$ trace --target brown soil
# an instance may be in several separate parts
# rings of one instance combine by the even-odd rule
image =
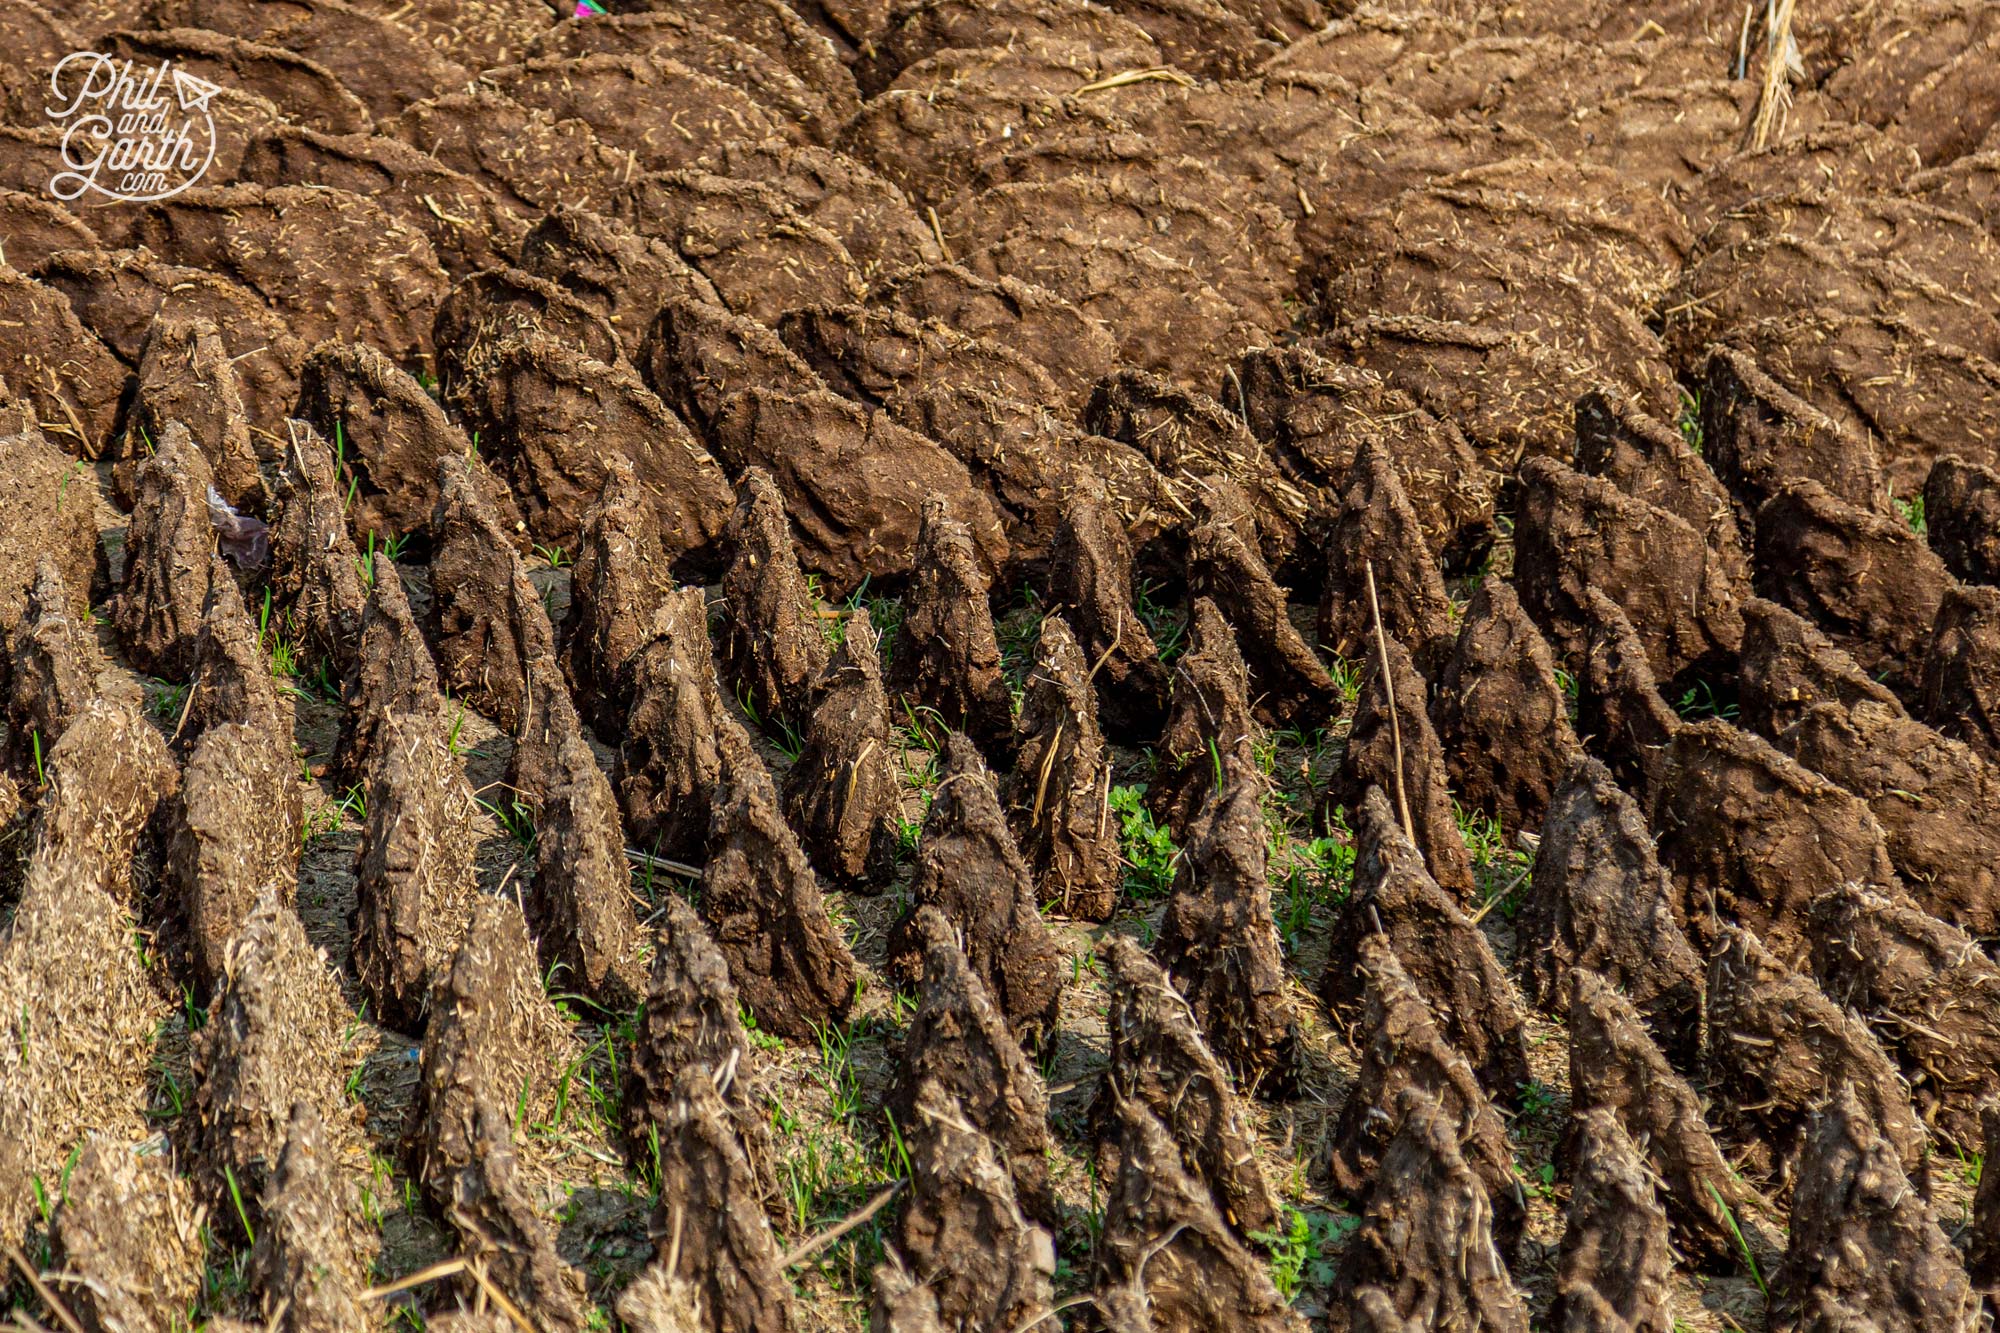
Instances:
[[[1371,788],[1358,808],[1355,892],[1335,922],[1334,956],[1352,954],[1367,933],[1386,934],[1404,968],[1433,1009],[1448,1040],[1464,1054],[1491,1097],[1504,1101],[1530,1081],[1524,1007],[1518,992],[1485,937],[1427,873],[1381,790]],[[1331,966],[1322,978],[1321,997],[1338,1012],[1350,1011],[1360,997],[1358,977]]]
[[[1222,1219],[1240,1234],[1266,1229],[1278,1219],[1278,1204],[1249,1147],[1250,1131],[1246,1107],[1166,974],[1129,940],[1122,940],[1109,951],[1112,986],[1109,1066],[1091,1115],[1100,1128],[1099,1152],[1116,1157],[1121,1172],[1128,1169],[1134,1146],[1153,1152],[1155,1133],[1147,1133],[1137,1146],[1127,1137],[1132,1117],[1139,1108],[1157,1118],[1158,1134],[1185,1168],[1206,1182]]]
[[[1251,771],[1232,756],[1223,778],[1189,832],[1187,856],[1161,924],[1156,950],[1221,1059],[1247,1093],[1280,1096],[1294,1084],[1298,1037],[1279,939],[1264,886],[1268,877],[1259,787]]]
[[[1326,791],[1320,815],[1330,824],[1336,806],[1358,814],[1372,791],[1379,791],[1407,840],[1422,857],[1422,873],[1459,906],[1471,905],[1476,893],[1471,861],[1454,817],[1443,746],[1424,709],[1425,682],[1400,642],[1384,638],[1379,651],[1371,655],[1349,729],[1344,755]]]
[[[1950,455],[1934,464],[1923,488],[1928,543],[1955,576],[1971,583],[2000,584],[2000,471]]]
[[[1414,650],[1419,661],[1434,662],[1451,635],[1452,609],[1432,547],[1386,447],[1371,441],[1360,446],[1346,475],[1331,533],[1325,583],[1321,590],[1317,628],[1318,640],[1344,659],[1359,660],[1367,655],[1377,626]]]
[[[1579,1119],[1572,1161],[1576,1175],[1562,1248],[1557,1300],[1550,1317],[1557,1327],[1587,1326],[1594,1321],[1654,1333],[1671,1328],[1669,1277],[1672,1256],[1666,1215],[1655,1199],[1654,1188],[1639,1154],[1612,1113],[1598,1108]]]
[[[888,970],[899,982],[912,985],[923,981],[925,943],[918,922],[926,906],[935,909],[958,935],[970,962],[1018,1037],[1032,1045],[1053,1034],[1061,991],[1056,941],[1038,914],[1034,881],[1002,812],[994,785],[976,748],[962,732],[948,737],[931,807],[920,834],[910,883],[911,911],[895,924],[889,939]]]
[[[1492,483],[1462,432],[1448,419],[1440,419],[1374,373],[1332,360],[1302,346],[1262,349],[1248,354],[1223,390],[1258,439],[1267,443],[1287,477],[1309,493],[1344,488],[1363,447],[1371,440],[1381,441],[1428,545],[1450,570],[1469,567],[1491,539]]]
[[[1812,480],[1788,483],[1757,511],[1757,580],[1759,592],[1812,619],[1869,671],[1894,687],[1909,688],[1916,683],[1915,665],[1951,577],[1941,562],[1907,524],[1841,502]]]
[[[111,444],[126,373],[120,362],[64,302],[62,291],[0,264],[0,310],[5,312],[4,347],[13,391],[22,396],[51,435],[71,453],[87,458],[99,457]]]
[[[785,780],[784,793],[787,817],[797,830],[816,869],[834,884],[864,892],[878,890],[894,877],[901,800],[891,754],[889,701],[883,683],[879,643],[864,609],[848,619],[841,642],[812,683],[817,697],[803,732],[804,746]],[[817,638],[820,627],[814,622],[803,629]]]
[[[270,526],[271,569],[267,585],[309,662],[326,664],[334,672],[343,673],[354,663],[366,599],[359,555],[348,532],[330,450],[309,424],[295,419],[287,422],[288,440],[276,482],[274,519]]]
[[[2000,761],[2000,589],[1964,585],[1945,594],[1926,656],[1919,713],[1943,734],[1963,741],[1991,763]]]
[[[1507,828],[1541,828],[1550,803],[1579,747],[1549,648],[1506,582],[1485,583],[1466,607],[1454,647],[1437,672],[1430,711],[1454,789],[1462,801],[1494,815]]]
[[[1063,618],[1051,615],[1043,621],[1016,728],[1019,746],[1012,771],[999,792],[1025,863],[1035,879],[1038,900],[1067,916],[1094,921],[1106,920],[1116,908],[1120,875],[1119,845],[1107,814],[1112,767],[1097,720],[1088,664]]]
[[[1704,965],[1674,915],[1676,897],[1671,879],[1659,863],[1640,806],[1613,782],[1608,771],[1594,759],[1581,758],[1570,770],[1543,820],[1529,894],[1516,921],[1530,997],[1543,1009],[1559,1010],[1574,970],[1583,968],[1618,985],[1645,1019],[1650,1032],[1684,1068],[1690,1064],[1699,1044]]]

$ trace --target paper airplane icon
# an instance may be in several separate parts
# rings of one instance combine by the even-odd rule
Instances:
[[[176,69],[173,73],[176,95],[183,110],[195,109],[207,111],[209,99],[220,90],[219,86]]]

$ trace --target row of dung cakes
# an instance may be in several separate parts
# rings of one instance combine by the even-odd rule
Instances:
[[[1310,3],[706,4],[566,19],[547,7],[166,4],[47,17],[10,0],[0,301],[9,475],[60,493],[69,455],[111,460],[111,495],[132,513],[110,629],[130,665],[197,683],[167,751],[135,741],[64,616],[112,589],[87,524],[8,525],[9,710],[56,751],[27,888],[0,961],[7,1010],[72,1019],[23,1076],[13,1178],[56,1172],[79,1121],[55,1073],[74,1061],[140,1113],[155,995],[134,964],[84,1005],[43,957],[61,935],[115,940],[129,913],[166,911],[217,1008],[195,1092],[209,1171],[186,1184],[219,1217],[244,1181],[280,1256],[329,1244],[313,1160],[343,1105],[327,1047],[347,1013],[287,904],[257,892],[295,856],[272,737],[290,731],[204,494],[271,521],[273,609],[304,618],[343,695],[337,767],[374,793],[350,963],[378,1023],[423,1036],[415,1179],[508,1295],[554,1328],[587,1318],[549,1222],[513,1179],[519,1050],[562,1039],[531,969],[559,964],[595,1002],[679,1014],[652,1034],[628,1159],[653,1153],[664,1264],[632,1288],[630,1320],[784,1327],[795,1318],[765,1207],[768,1166],[741,1007],[782,1040],[848,1017],[857,965],[820,887],[882,887],[892,703],[923,710],[957,785],[926,827],[891,952],[923,987],[898,1078],[921,1165],[878,1296],[886,1328],[1032,1321],[1048,1309],[1047,1094],[1025,1052],[1048,1035],[1057,958],[1038,913],[1097,921],[1124,906],[1108,739],[1159,750],[1147,801],[1188,852],[1150,951],[1115,945],[1109,1067],[1089,1132],[1114,1183],[1088,1290],[1111,1327],[1290,1326],[1249,1240],[1279,1223],[1245,1106],[1291,1092],[1290,996],[1260,831],[1259,739],[1345,723],[1321,813],[1350,827],[1358,865],[1315,990],[1362,1060],[1319,1169],[1362,1218],[1335,1321],[1526,1323],[1525,1204],[1502,1115],[1530,1080],[1529,1014],[1567,1019],[1574,1159],[1557,1300],[1657,1312],[1668,1274],[1784,1259],[1774,1310],[1924,1308],[1926,1327],[1966,1327],[1970,1284],[2000,1281],[2000,1199],[1983,1198],[1963,1254],[1937,1225],[1933,1150],[1990,1151],[2000,829],[1993,123],[1991,7],[1929,4],[1802,15],[1776,35],[1724,7],[1537,6],[1333,17]],[[88,43],[214,81],[222,141],[210,180],[160,203],[67,210],[40,193],[59,141],[20,79]],[[521,912],[467,910],[462,779],[444,735],[446,690],[514,736],[506,781],[540,823]],[[1454,800],[1542,835],[1512,958],[1496,951]],[[626,845],[701,869],[701,908],[642,924],[626,886]],[[991,606],[1025,587],[1052,607],[1015,717]],[[161,801],[180,841],[165,907],[126,892],[137,828]],[[1139,613],[1136,571],[1186,595],[1187,643],[1170,664]],[[835,652],[811,599],[904,588],[895,630],[851,615]],[[557,624],[520,558],[531,548],[577,553],[570,614]],[[699,1188],[730,1221],[681,1250],[673,1206]],[[994,1218],[980,1264],[956,1265],[934,1227]],[[268,1310],[309,1288],[301,1262],[259,1269]],[[388,539],[425,577],[419,606],[373,557]],[[780,774],[730,698],[799,747]],[[718,626],[679,581],[720,579],[733,616]],[[222,858],[240,806],[264,818]],[[1328,666],[1360,668],[1351,702]]]

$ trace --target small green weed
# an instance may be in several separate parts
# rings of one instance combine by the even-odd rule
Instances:
[[[224,1169],[225,1178],[237,1218],[242,1226],[245,1235],[254,1247],[256,1237],[254,1228],[249,1218],[242,1194],[232,1168],[225,1164]]]
[[[1555,1105],[1555,1096],[1552,1090],[1538,1080],[1532,1080],[1518,1085],[1520,1107],[1523,1114],[1529,1116],[1540,1116],[1545,1114]]]
[[[753,1046],[762,1051],[781,1051],[786,1047],[783,1039],[759,1027],[755,1016],[747,1006],[739,1004],[739,1017]]]
[[[1578,721],[1580,702],[1580,684],[1576,675],[1558,666],[1555,671],[1555,679],[1564,696],[1566,713],[1573,726]]]
[[[922,827],[922,821],[899,817],[897,821],[898,849],[898,858],[905,860],[913,860],[916,855],[920,842]]]
[[[232,1249],[223,1245],[215,1235],[211,1227],[204,1223],[201,1228],[205,1253],[211,1257],[204,1270],[200,1301],[208,1310],[228,1309],[250,1290],[249,1269],[252,1248]]]
[[[1685,719],[1694,720],[1710,717],[1733,720],[1738,716],[1738,706],[1734,701],[1718,696],[1710,683],[1705,680],[1697,680],[1684,691],[1675,705],[1676,712]]]
[[[1769,1292],[1753,1253],[1739,1226],[1733,1209],[1725,1202],[1712,1182],[1704,1181],[1704,1185],[1723,1216],[1727,1227],[1738,1248],[1747,1270],[1760,1293],[1768,1300]]]
[[[1472,860],[1475,878],[1479,886],[1482,909],[1496,908],[1505,919],[1512,920],[1519,908],[1532,866],[1532,857],[1509,843],[1497,818],[1479,811],[1469,811],[1453,802],[1460,833]]]
[[[177,722],[185,705],[190,688],[188,684],[175,684],[155,679],[147,687],[147,710],[156,721],[169,726]]]
[[[283,616],[274,616],[272,589],[266,587],[259,613],[259,645],[270,657],[272,672],[275,677],[288,680],[296,678],[301,674],[303,652],[298,642],[284,634]]]
[[[343,822],[344,814],[341,803],[334,801],[321,801],[304,820],[301,829],[301,852],[308,850],[316,840],[339,830]]]
[[[928,758],[920,768],[911,768],[906,762],[906,777],[912,785],[921,790],[932,790],[935,786],[937,761],[942,752],[949,729],[940,713],[928,705],[915,704],[906,696],[898,699],[906,720],[895,726],[897,742],[907,755],[911,750],[922,751]]]
[[[1908,498],[1896,497],[1893,502],[1898,512],[1912,531],[1921,536],[1927,536],[1927,520],[1925,508],[1925,497],[1920,493]]]
[[[1359,697],[1360,688],[1365,672],[1364,664],[1328,653],[1322,658],[1343,699],[1346,710],[1351,712]]]
[[[1261,1231],[1251,1233],[1249,1238],[1269,1251],[1273,1284],[1286,1302],[1295,1302],[1307,1288],[1324,1289],[1331,1285],[1337,1272],[1334,1256],[1360,1224],[1360,1218],[1324,1212],[1306,1212],[1287,1205],[1283,1232]]]
[[[75,460],[65,472],[57,488],[56,512],[59,516],[63,511],[67,492],[72,479],[85,467],[81,460]]]
[[[1352,886],[1356,847],[1344,827],[1344,813],[1336,813],[1336,831],[1301,843],[1287,837],[1282,846],[1291,863],[1282,873],[1280,901],[1276,904],[1279,925],[1289,950],[1296,952],[1313,924],[1316,915],[1323,916],[1347,898]]]
[[[1138,581],[1135,600],[1137,610],[1158,650],[1159,661],[1170,665],[1184,650],[1189,618],[1187,612],[1178,607],[1159,600],[1160,588],[1153,580],[1143,578]]]
[[[852,1062],[851,1049],[854,1027],[814,1023],[812,1027],[820,1049],[821,1065],[812,1075],[828,1095],[830,1112],[834,1119],[843,1124],[851,1124],[864,1105],[858,1074]]]
[[[1702,455],[1704,448],[1704,432],[1701,419],[1701,396],[1698,390],[1692,394],[1684,390],[1680,393],[1677,425],[1684,439],[1692,451],[1698,456]]]
[[[537,831],[532,812],[518,801],[511,792],[505,792],[498,801],[489,801],[482,797],[477,798],[479,804],[490,813],[521,849],[524,855],[533,855],[537,844]]]
[[[1145,786],[1141,785],[1121,785],[1110,788],[1109,807],[1119,819],[1123,854],[1127,867],[1124,886],[1132,896],[1141,900],[1161,898],[1170,891],[1179,854],[1169,831],[1159,826],[1144,805]]]
[[[824,640],[829,648],[836,649],[844,643],[846,623],[844,612],[832,612],[828,610],[821,575],[809,571],[805,576],[807,589],[808,607],[817,618]]]
[[[865,607],[869,613],[871,625],[878,639],[881,664],[886,672],[892,659],[896,638],[904,617],[904,605],[902,599],[870,593],[872,576],[866,576],[842,606],[847,615]],[[831,622],[844,641],[846,620],[844,616]]]

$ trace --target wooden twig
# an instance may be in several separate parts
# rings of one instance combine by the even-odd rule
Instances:
[[[1183,72],[1170,66],[1155,66],[1146,68],[1127,70],[1084,85],[1075,90],[1071,95],[1076,96],[1124,87],[1143,82],[1154,81],[1171,82],[1183,87],[1192,87],[1195,81]]]
[[[813,1256],[844,1235],[862,1225],[883,1208],[908,1183],[906,1179],[899,1179],[880,1192],[861,1209],[837,1224],[802,1242],[784,1255],[779,1262],[780,1269],[787,1269]]]
[[[683,1204],[678,1201],[674,1205],[672,1216],[670,1243],[666,1258],[665,1271],[670,1278],[677,1271],[679,1258],[681,1251],[685,1210]]]
[[[23,1252],[11,1242],[5,1245],[6,1254],[26,1279],[37,1295],[69,1333],[84,1333],[82,1326],[44,1282],[37,1271],[29,1264]]]
[[[504,891],[517,870],[519,862],[510,862],[505,871],[494,892],[495,897],[504,897]],[[516,889],[517,905],[522,912],[524,920],[527,916],[522,889],[517,884]]]
[[[704,873],[702,868],[687,863],[654,856],[629,847],[624,849],[625,857],[635,864],[669,873],[683,879],[700,880]]]
[[[379,1300],[426,1283],[454,1275],[466,1269],[467,1261],[460,1256],[430,1266],[390,1284],[365,1289],[358,1298],[362,1300]]]
[[[1016,1326],[1010,1333],[1025,1333],[1062,1312],[1083,1304],[1094,1304],[1097,1298],[1091,1293],[1084,1293],[1069,1298],[1054,1305],[1045,1311]]]
[[[1372,560],[1365,562],[1366,579],[1378,650],[1382,680],[1392,735],[1395,787],[1398,809],[1405,834],[1414,845],[1416,840],[1405,787],[1403,747],[1386,636],[1380,611]]]
[[[486,1274],[483,1263],[475,1259],[467,1265],[467,1271],[485,1294],[492,1299],[523,1333],[539,1333],[535,1326],[517,1304],[496,1286]]]
[[[1753,124],[1752,148],[1765,148],[1791,105],[1790,84],[1790,59],[1794,44],[1791,34],[1795,0],[1767,0],[1766,64]]]
[[[1532,870],[1532,865],[1522,869],[1509,884],[1504,887],[1483,905],[1470,919],[1471,924],[1477,925],[1490,913],[1493,908],[1503,900],[1528,877]]]
[[[279,1299],[265,1323],[265,1333],[276,1333],[289,1309],[291,1304],[291,1298],[288,1294]]]
[[[1044,805],[1047,785],[1060,744],[1065,725],[1064,721],[1059,721],[1041,766],[1030,822],[1031,826],[1040,824]]]
[[[1088,672],[1087,681],[1094,681],[1095,676],[1109,660],[1119,647],[1122,636],[1123,617],[1125,608],[1121,606],[1115,623],[1113,639]]]
[[[201,684],[198,677],[188,685],[183,704],[170,740],[178,741],[188,719],[194,698]]]

